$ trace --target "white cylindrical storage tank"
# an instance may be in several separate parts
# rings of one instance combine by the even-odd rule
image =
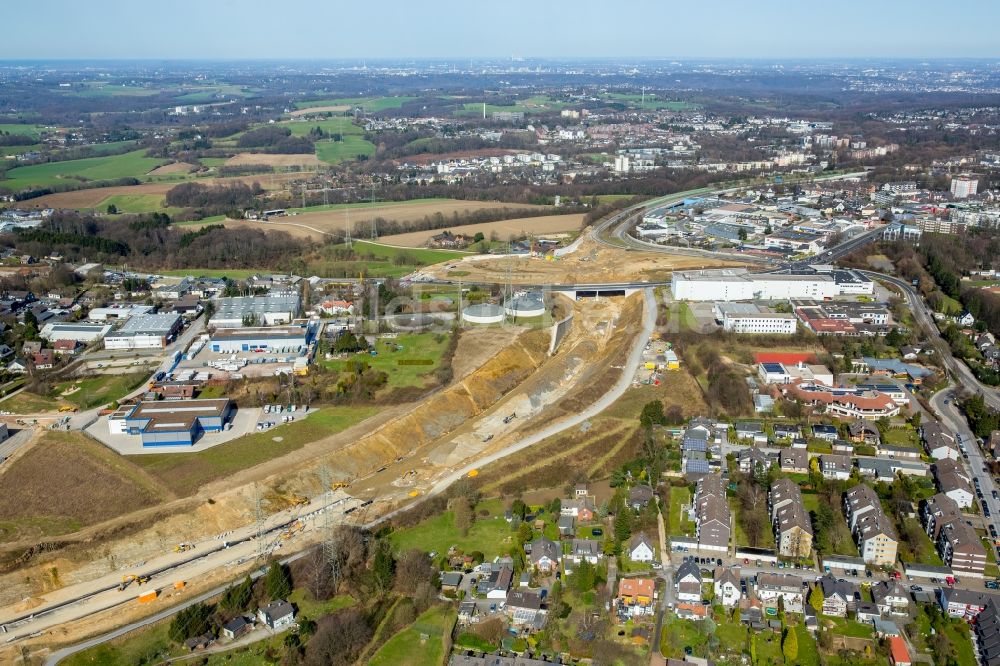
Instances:
[[[506,313],[511,316],[519,318],[527,318],[538,317],[544,315],[546,311],[543,296],[540,292],[526,292],[508,301],[505,305]]]
[[[462,313],[462,318],[464,322],[478,324],[492,324],[501,323],[504,318],[504,310],[501,306],[492,304],[477,304],[466,307]]]

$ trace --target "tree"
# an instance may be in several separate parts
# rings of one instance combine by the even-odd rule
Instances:
[[[452,507],[454,523],[455,528],[459,531],[462,536],[466,536],[472,524],[474,518],[472,509],[470,503],[463,497],[457,497],[452,502]]]
[[[614,524],[615,539],[618,544],[626,542],[631,537],[631,517],[627,508],[623,508],[616,513]]]
[[[115,204],[109,204],[107,207],[107,214],[112,215],[118,214],[118,210]]]
[[[571,578],[574,589],[581,594],[593,590],[596,582],[596,575],[594,566],[584,558],[576,568]]]
[[[473,243],[477,243],[481,242],[485,240],[485,236],[482,232],[478,232],[474,235],[473,239]]]
[[[523,544],[531,540],[533,534],[531,526],[526,522],[521,522],[517,530],[517,540],[523,547]]]
[[[411,549],[403,553],[396,564],[395,587],[401,594],[413,597],[421,583],[429,582],[435,579],[435,570],[426,554],[418,549]]]
[[[187,639],[207,633],[210,628],[210,618],[212,614],[212,608],[202,603],[197,603],[187,608],[183,609],[175,615],[168,629],[168,638],[177,643],[182,643]]]
[[[798,654],[798,646],[797,633],[794,627],[790,627],[785,630],[785,634],[782,643],[782,651],[784,655],[786,663],[793,663],[797,660]]]
[[[819,614],[822,610],[824,602],[824,596],[821,585],[817,584],[809,591],[808,602],[813,609]]]
[[[654,400],[645,404],[642,409],[640,416],[640,424],[645,428],[649,428],[656,424],[660,424],[664,422],[664,407],[662,402],[658,400]]]
[[[391,587],[395,573],[395,563],[392,553],[391,545],[386,539],[381,539],[375,543],[373,563],[372,566],[372,575],[375,585],[379,592],[384,592]]]
[[[251,602],[253,590],[253,582],[248,575],[240,584],[227,588],[220,600],[219,605],[222,609],[235,612],[245,610]]]
[[[519,497],[514,499],[511,505],[511,511],[513,516],[518,518],[523,521],[528,512],[527,504]]]
[[[285,599],[290,595],[292,587],[289,573],[285,566],[274,560],[265,575],[265,579],[264,584],[267,595],[270,600]]]
[[[26,309],[24,316],[24,340],[38,340],[38,321],[36,316],[31,309]]]
[[[345,666],[354,662],[361,651],[371,638],[372,630],[363,613],[356,609],[348,609],[325,617],[318,622],[314,636],[308,641],[304,661],[309,666]]]

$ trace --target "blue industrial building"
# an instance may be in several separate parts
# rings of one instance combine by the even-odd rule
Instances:
[[[109,429],[114,434],[126,434],[141,437],[143,447],[193,445],[203,432],[221,432],[232,416],[233,410],[232,400],[226,398],[214,399],[154,402],[143,401],[137,404],[124,406],[109,417]]]

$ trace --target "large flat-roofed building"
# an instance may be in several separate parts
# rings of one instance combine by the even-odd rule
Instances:
[[[130,318],[121,328],[106,335],[104,339],[105,348],[111,350],[154,349],[163,349],[181,329],[181,317],[176,314],[147,314]]]
[[[800,270],[766,273],[751,273],[744,269],[720,269],[673,272],[671,287],[675,300],[702,301],[783,300],[806,298],[821,300],[845,294],[874,294],[874,283],[862,274],[852,270],[829,270],[820,267]]]
[[[232,402],[227,398],[214,399],[155,402],[144,401],[134,405],[123,406],[109,416],[109,429],[112,434],[140,436],[143,447],[192,445],[203,432],[217,432],[223,430],[233,411]]]
[[[154,306],[146,305],[124,305],[120,306],[115,306],[96,308],[91,309],[88,313],[87,318],[93,321],[124,320],[134,316],[149,314],[153,313],[155,309]]]
[[[307,329],[303,326],[285,326],[275,327],[220,328],[215,331],[211,338],[210,345],[211,351],[219,353],[246,352],[251,351],[290,352],[297,352],[307,344]]]
[[[40,333],[41,337],[50,341],[67,340],[85,343],[95,342],[105,337],[112,329],[112,325],[60,322],[45,324]]]
[[[236,328],[246,326],[272,326],[289,324],[298,315],[300,307],[300,298],[298,293],[291,292],[256,296],[221,298],[216,305],[216,311],[209,322],[210,326],[218,328]]]
[[[723,326],[724,331],[745,334],[778,335],[793,335],[797,329],[797,319],[793,313],[780,313],[763,310],[751,304],[720,303],[716,307]]]

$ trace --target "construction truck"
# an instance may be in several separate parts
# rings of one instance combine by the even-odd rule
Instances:
[[[330,485],[332,490],[344,489],[350,486],[350,482],[335,482]]]
[[[306,497],[297,495],[293,495],[291,498],[291,504],[294,506],[300,506],[308,504],[310,500]]]
[[[190,543],[180,543],[174,547],[174,552],[186,552],[194,549],[194,545]]]
[[[504,424],[508,424],[516,418],[516,412],[515,412],[503,418],[503,422]]]
[[[150,580],[150,576],[130,574],[123,576],[122,580],[118,587],[118,591],[123,591],[133,582],[140,586]]]

